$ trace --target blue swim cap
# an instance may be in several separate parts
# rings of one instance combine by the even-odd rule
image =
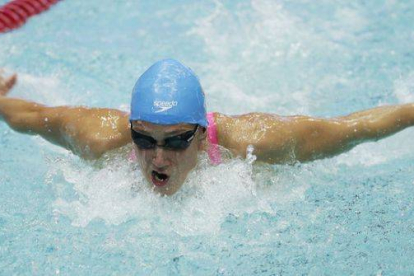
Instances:
[[[164,124],[168,125],[181,123],[198,124],[204,127],[208,125],[206,118],[206,111],[203,91],[198,78],[191,69],[177,61],[172,59],[166,59],[157,62],[144,72],[135,84],[132,93],[130,121],[135,120],[141,120],[156,124]]]

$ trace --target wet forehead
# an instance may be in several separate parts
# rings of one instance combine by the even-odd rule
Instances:
[[[183,132],[190,131],[194,129],[194,125],[188,124],[184,124],[167,125],[155,124],[143,121],[132,121],[132,127],[135,131],[139,131],[139,132],[151,134],[154,133],[162,133],[166,135],[173,134],[179,134]]]

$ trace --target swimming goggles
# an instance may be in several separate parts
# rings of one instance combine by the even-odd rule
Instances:
[[[142,134],[134,130],[131,124],[131,134],[133,142],[141,149],[146,150],[150,149],[154,149],[158,146],[166,149],[175,150],[183,150],[189,147],[196,134],[199,125],[196,125],[195,129],[178,135],[169,137],[165,139],[163,145],[158,145],[156,140],[153,137]]]

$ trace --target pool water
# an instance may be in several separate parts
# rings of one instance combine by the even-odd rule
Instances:
[[[37,137],[18,134],[0,122],[0,275],[409,275],[414,274],[414,158],[413,129],[408,129],[378,142],[361,145],[342,155],[305,164],[285,165],[254,164],[254,158],[229,160],[218,166],[210,166],[205,155],[200,156],[200,163],[180,192],[171,197],[160,197],[147,190],[142,176],[134,163],[128,162],[122,155],[109,157],[101,161],[99,166],[82,160],[68,152]],[[31,19],[20,29],[0,36],[0,66],[19,74],[19,83],[10,96],[28,99],[50,105],[81,105],[128,110],[131,89],[136,79],[149,65],[162,58],[173,57],[190,66],[199,76],[205,91],[209,111],[236,114],[258,111],[287,115],[300,114],[325,117],[333,117],[376,106],[414,101],[414,27],[414,1],[378,0],[340,1],[278,1],[262,0],[240,1],[102,1],[62,1],[45,13]]]

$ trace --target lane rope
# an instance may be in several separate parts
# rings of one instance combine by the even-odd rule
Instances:
[[[0,33],[4,33],[20,27],[31,17],[47,10],[53,5],[61,0],[13,0],[0,7]]]

